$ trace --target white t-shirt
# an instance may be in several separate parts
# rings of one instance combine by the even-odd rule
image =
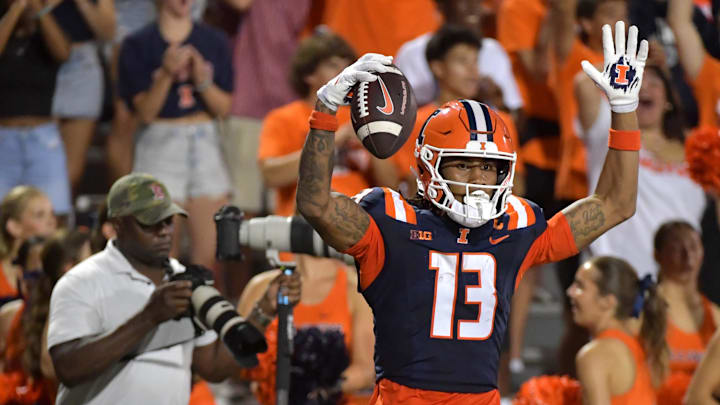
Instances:
[[[425,55],[426,47],[433,33],[426,33],[402,45],[393,61],[402,71],[412,86],[418,106],[426,105],[435,98],[436,84]],[[523,107],[523,101],[512,72],[512,67],[508,55],[499,42],[491,38],[483,38],[478,63],[480,73],[488,76],[502,89],[504,102],[507,108],[512,110]]]
[[[56,404],[61,405],[90,404],[128,404],[187,405],[190,395],[192,354],[195,347],[211,344],[218,338],[214,331],[209,331],[196,338],[193,325],[189,318],[183,318],[179,321],[170,320],[161,324],[144,339],[138,354],[133,358],[116,363],[94,378],[71,388],[60,384]],[[143,309],[156,287],[152,281],[134,269],[120,251],[110,241],[104,250],[77,265],[59,280],[52,293],[50,305],[48,341],[48,348],[79,338],[91,339],[110,334],[129,319]],[[184,267],[172,258],[171,265],[175,273],[186,271]]]
[[[635,268],[640,277],[650,274],[657,276],[658,268],[653,256],[654,251],[653,242],[655,232],[663,223],[673,220],[684,220],[700,230],[700,223],[706,204],[705,194],[700,186],[689,178],[686,164],[670,164],[658,161],[648,150],[641,149],[638,182],[638,193],[636,211],[634,216],[602,235],[589,246],[593,255],[611,255],[625,259]],[[603,166],[608,147],[607,142],[611,113],[608,102],[603,98],[596,121],[587,132],[583,132],[575,122],[587,148],[587,159],[589,190],[594,191]]]

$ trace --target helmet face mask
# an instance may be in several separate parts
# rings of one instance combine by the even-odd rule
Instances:
[[[436,207],[446,212],[451,219],[460,224],[472,228],[479,227],[488,221],[504,214],[513,184],[515,170],[516,154],[505,125],[498,115],[484,104],[469,100],[460,100],[447,103],[438,109],[425,123],[418,138],[415,151],[418,173],[418,189],[421,195]],[[497,184],[473,184],[445,179],[439,172],[443,159],[454,157],[494,160],[497,164]],[[451,191],[451,185],[463,187],[465,191],[461,202]]]

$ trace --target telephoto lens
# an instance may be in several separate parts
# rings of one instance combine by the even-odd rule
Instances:
[[[232,353],[239,364],[244,367],[252,367],[258,364],[256,354],[267,350],[267,344],[262,333],[238,314],[233,305],[224,298],[220,294],[213,286],[203,285],[193,289],[191,300],[197,318],[206,326],[215,330],[224,343]]]
[[[212,286],[213,280],[211,271],[199,265],[188,265],[184,272],[177,273],[172,276],[170,280],[188,280],[192,282],[192,294],[191,299],[192,311],[186,315],[193,315],[207,328],[213,329],[231,352],[239,364],[244,367],[252,367],[258,364],[256,353],[267,351],[267,344],[262,333],[238,314],[233,305],[228,301]]]

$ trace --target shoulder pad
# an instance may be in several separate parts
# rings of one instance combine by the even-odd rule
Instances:
[[[507,209],[505,215],[508,215],[508,230],[512,230],[530,227],[538,223],[544,223],[545,221],[541,208],[534,203],[523,198],[512,195],[509,195],[507,202]]]
[[[390,217],[395,220],[412,224],[417,224],[415,209],[408,203],[404,199],[401,194],[389,188],[381,187],[374,187],[376,188],[367,189],[353,197],[353,200],[362,207],[377,221],[380,217]]]

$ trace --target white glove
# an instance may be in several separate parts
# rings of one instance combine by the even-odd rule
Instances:
[[[340,105],[348,105],[350,101],[347,95],[355,84],[359,82],[369,82],[377,80],[377,76],[371,72],[382,73],[392,70],[387,66],[392,63],[392,57],[379,54],[369,53],[359,58],[356,62],[344,69],[341,73],[331,80],[317,91],[318,99],[329,108],[335,112]]]
[[[625,25],[621,20],[615,23],[615,40],[614,45],[610,26],[606,24],[602,27],[604,56],[603,72],[599,72],[587,59],[581,62],[582,67],[585,72],[607,95],[612,111],[616,113],[625,113],[635,111],[638,105],[638,95],[648,54],[648,43],[645,39],[641,41],[639,51],[637,49],[638,30],[636,26],[631,26],[628,33],[627,52],[625,46]]]

